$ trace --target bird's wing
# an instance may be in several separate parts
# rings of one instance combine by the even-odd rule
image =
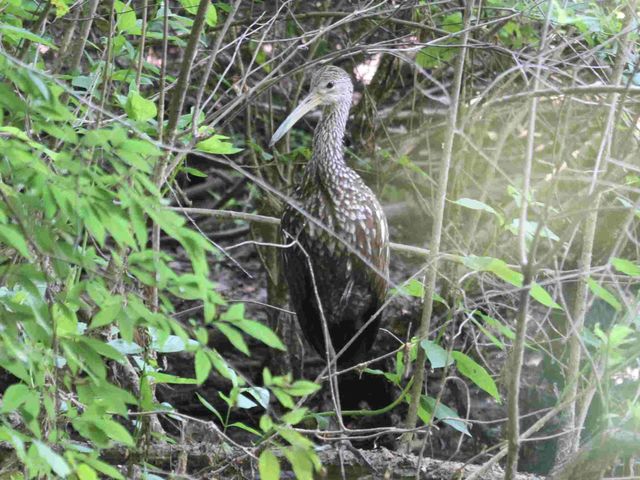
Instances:
[[[387,221],[381,206],[373,196],[373,200],[369,204],[364,219],[357,224],[356,229],[356,248],[369,262],[372,266],[364,266],[373,288],[380,302],[384,301],[388,285],[389,251],[388,232]],[[370,267],[375,267],[375,270]]]

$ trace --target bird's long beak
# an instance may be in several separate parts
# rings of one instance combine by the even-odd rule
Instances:
[[[316,93],[311,93],[304,98],[301,102],[289,115],[278,128],[271,138],[269,145],[271,147],[285,135],[293,126],[297,121],[309,112],[317,107],[321,104],[321,98]]]

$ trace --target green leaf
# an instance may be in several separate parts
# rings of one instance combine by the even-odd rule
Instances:
[[[475,210],[485,211],[494,215],[499,219],[501,226],[504,222],[504,219],[495,209],[488,205],[478,200],[467,198],[461,198],[453,202],[454,203],[463,207]]]
[[[244,409],[250,409],[258,406],[257,405],[257,404],[252,400],[246,396],[241,393],[238,393],[235,405],[237,408]]]
[[[2,397],[2,405],[0,409],[0,412],[4,413],[8,413],[13,411],[20,407],[32,393],[26,385],[22,384],[13,384],[7,388]]]
[[[205,140],[198,142],[195,147],[196,149],[206,153],[215,154],[233,154],[242,151],[242,149],[234,147],[232,143],[226,141],[228,137],[216,134]]]
[[[209,27],[215,27],[217,24],[218,19],[217,15],[217,11],[214,5],[210,4],[207,10],[205,17],[205,21]]]
[[[532,241],[535,235],[538,230],[538,222],[532,221],[527,221],[525,227],[525,234],[527,241]],[[539,233],[540,237],[549,239],[553,241],[559,241],[560,239],[556,234],[547,227],[543,225],[540,229]],[[507,228],[510,231],[515,235],[518,235],[519,230],[519,226],[520,220],[516,218],[511,223]]]
[[[182,7],[191,15],[196,15],[200,1],[201,0],[179,0]]]
[[[262,431],[266,433],[270,431],[273,427],[273,422],[271,418],[268,414],[265,414],[260,418],[259,425]]]
[[[98,480],[98,476],[96,472],[93,468],[88,465],[83,463],[83,464],[78,465],[75,472],[79,480]]]
[[[193,385],[197,384],[197,380],[190,378],[186,378],[159,372],[152,372],[147,375],[153,378],[157,384],[178,384]]]
[[[314,446],[312,441],[305,436],[298,432],[290,428],[286,427],[279,427],[277,430],[281,437],[291,444],[292,446],[297,447],[304,449],[310,449]]]
[[[199,385],[205,382],[208,377],[212,367],[211,363],[208,357],[204,351],[200,349],[196,352],[195,357],[195,367],[196,379]]]
[[[587,281],[589,287],[592,293],[612,306],[615,310],[619,312],[622,310],[622,306],[615,296],[604,287],[598,284],[597,282],[590,278],[588,278]]]
[[[431,368],[443,368],[444,366],[453,364],[454,362],[452,358],[448,356],[448,354],[446,350],[435,343],[431,341],[425,339],[420,342],[420,346],[424,349],[431,365]]]
[[[523,275],[513,270],[502,260],[491,257],[482,257],[471,255],[462,258],[463,264],[472,270],[481,271],[487,271],[492,273],[504,281],[519,288],[523,288]],[[550,295],[540,285],[533,283],[530,290],[530,295],[536,300],[546,306],[556,309],[562,309],[562,307],[554,301]]]
[[[108,476],[117,480],[125,480],[124,478],[116,468],[106,463],[94,458],[88,457],[83,460],[96,470],[103,474]]]
[[[217,417],[221,424],[224,424],[225,422],[222,416],[213,405],[212,405],[203,397],[200,394],[196,393],[197,396],[201,403],[210,411]]]
[[[247,334],[261,341],[270,347],[276,349],[286,352],[286,348],[276,334],[268,327],[257,321],[244,319],[234,322],[234,326],[235,326],[243,331]]]
[[[281,389],[277,387],[273,387],[272,390],[273,393],[278,400],[284,407],[289,409],[294,408],[294,405],[292,397]]]
[[[268,389],[261,387],[247,387],[240,390],[243,393],[248,393],[266,410],[268,409],[270,397],[270,394]]]
[[[225,321],[232,322],[244,319],[245,311],[245,307],[243,303],[237,303],[230,306],[225,312],[221,314],[220,318]]]
[[[194,176],[202,178],[206,178],[208,175],[200,170],[197,169],[192,167],[184,166],[183,168],[182,166],[182,171],[191,175]]]
[[[317,391],[321,388],[320,385],[310,381],[304,380],[296,380],[292,385],[287,388],[287,393],[294,396],[305,396],[313,393]]]
[[[118,422],[110,419],[100,419],[96,421],[96,426],[99,428],[111,439],[126,446],[132,447],[135,446],[135,442],[128,430]]]
[[[504,343],[495,336],[478,321],[475,317],[471,316],[470,319],[491,342],[496,346],[502,350],[506,350]]]
[[[138,241],[139,249],[144,249],[147,243],[148,239],[146,220],[144,216],[142,208],[136,204],[132,204],[129,208],[129,212],[132,225],[135,235]]]
[[[451,355],[456,362],[456,365],[460,373],[468,378],[480,388],[492,396],[499,403],[501,403],[501,399],[494,381],[492,378],[484,368],[468,356],[458,351],[453,351]]]
[[[562,310],[562,308],[559,304],[555,302],[549,293],[542,287],[538,283],[533,283],[531,287],[530,294],[532,297],[542,304],[548,307]]]
[[[640,277],[640,266],[628,260],[614,257],[611,261],[611,263],[615,269],[624,274],[634,277]]]
[[[260,477],[261,480],[280,480],[280,467],[279,462],[276,456],[269,450],[264,450],[260,455],[258,464]]]
[[[240,332],[234,328],[229,325],[222,322],[216,322],[215,325],[225,336],[233,346],[241,352],[250,357],[250,354],[248,348]]]
[[[85,336],[78,337],[78,341],[83,343],[100,355],[102,356],[118,362],[124,362],[124,357],[122,353],[112,346],[100,340],[93,338]]]
[[[295,425],[301,421],[307,413],[307,408],[299,408],[291,411],[282,416],[281,419],[283,422],[289,425]]]
[[[424,294],[424,287],[422,283],[416,279],[411,279],[405,284],[401,286],[398,292],[418,298],[422,298]],[[395,289],[391,292],[395,294]]]
[[[456,411],[445,405],[440,402],[436,405],[436,399],[428,396],[422,395],[420,398],[420,404],[428,413],[458,431],[466,435],[471,436],[466,423],[459,415]]]
[[[262,437],[262,434],[257,430],[241,422],[235,422],[228,425],[229,427],[233,427],[241,429],[254,435],[258,437],[258,438]]]
[[[119,0],[116,0],[114,5],[117,19],[117,29],[119,33],[124,33],[141,34],[141,29],[137,25],[135,9],[134,9],[133,5],[127,4]]]
[[[462,13],[458,11],[459,12],[454,12],[446,16],[443,20],[442,25],[442,29],[446,31],[451,33],[455,33],[461,31],[463,27]]]
[[[62,456],[59,455],[48,446],[38,440],[34,440],[34,444],[40,457],[46,462],[57,475],[64,478],[71,474],[71,470],[69,466]]]
[[[426,46],[419,50],[416,56],[416,62],[418,66],[425,68],[434,68],[438,66],[443,62],[446,62],[452,59],[455,54],[457,49],[440,45],[435,45],[433,46]]]
[[[31,258],[27,242],[19,228],[15,225],[0,225],[0,239],[20,253],[24,257],[28,259]]]
[[[491,257],[481,257],[473,255],[462,257],[463,264],[469,268],[476,271],[487,271],[493,273],[506,282],[517,287],[522,287],[523,278],[522,274],[513,270],[503,261],[499,259]]]
[[[146,99],[135,90],[130,90],[125,106],[125,110],[129,118],[135,121],[146,121],[155,118],[157,114],[157,108],[154,102]]]
[[[634,328],[633,329],[625,325],[614,325],[610,332],[608,334],[608,341],[610,348],[614,350],[619,348],[622,344],[628,341],[633,341]]]
[[[293,447],[284,451],[285,455],[293,469],[296,479],[301,480],[313,480],[313,464],[309,458],[305,448]]]
[[[15,41],[20,39],[24,39],[47,46],[50,48],[57,49],[57,47],[52,43],[40,36],[35,34],[28,30],[18,27],[12,25],[4,24],[0,24],[0,35],[8,37]]]
[[[52,0],[51,3],[55,6],[56,12],[56,17],[59,18],[67,14],[69,10],[69,6],[67,3],[68,0]]]
[[[100,311],[93,318],[89,328],[93,329],[105,326],[111,324],[118,316],[122,310],[122,295],[116,295],[106,300]]]

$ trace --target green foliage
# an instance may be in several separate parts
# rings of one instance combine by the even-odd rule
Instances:
[[[271,426],[289,444],[283,450],[301,476],[320,468],[311,442],[290,428],[304,417],[306,409],[294,409],[293,399],[317,391],[320,385],[287,377],[271,377],[265,387],[249,386],[217,350],[206,347],[210,332],[221,332],[240,351],[250,356],[249,337],[278,351],[286,349],[272,329],[246,316],[242,303],[227,306],[210,277],[210,260],[218,252],[204,235],[195,231],[182,215],[168,209],[154,173],[170,154],[157,139],[158,110],[156,99],[144,86],[158,82],[159,69],[144,62],[139,89],[130,70],[113,70],[100,59],[83,64],[84,76],[76,73],[60,79],[48,73],[49,66],[39,60],[26,66],[17,60],[19,47],[30,41],[29,55],[39,46],[58,48],[47,36],[34,34],[22,25],[32,14],[15,6],[0,10],[0,250],[0,319],[0,367],[15,376],[15,383],[8,385],[0,403],[0,440],[13,446],[26,478],[125,478],[117,469],[100,460],[101,450],[117,445],[134,450],[141,440],[140,423],[128,415],[132,411],[171,411],[173,407],[155,402],[152,388],[159,384],[202,385],[213,372],[229,381],[229,390],[219,394],[229,407],[224,417],[205,398],[199,398],[225,428],[242,428],[258,438],[263,434],[249,425],[228,420],[235,409],[268,408],[273,395],[286,407],[282,419]],[[113,55],[123,63],[139,58],[129,38],[141,35],[141,23],[131,2],[116,1]],[[179,352],[194,352],[194,379],[165,373],[151,353],[169,355]],[[188,269],[176,269],[172,254],[154,251],[150,244],[152,222],[159,226],[161,234],[176,241],[189,259]],[[225,136],[204,131],[205,138],[196,147],[208,153],[225,154],[240,152]],[[183,299],[203,305],[203,319],[185,324],[173,318],[174,304]],[[139,377],[139,396],[119,385],[110,365],[132,366]],[[278,476],[278,464],[266,449],[259,466],[266,478]],[[53,1],[56,15],[65,16],[70,5],[64,0]],[[209,4],[206,20],[209,27],[217,24],[217,9]],[[156,18],[150,18],[150,38],[163,13],[159,9]],[[189,129],[191,115],[182,116],[178,127]],[[160,306],[155,309],[149,293],[156,290]],[[103,99],[103,82],[111,82],[110,93]],[[193,13],[188,1],[182,3],[188,15]],[[169,41],[179,47],[183,41],[173,37]]]
[[[509,267],[504,261],[491,257],[480,257],[471,255],[463,258],[463,264],[472,270],[477,271],[484,271],[492,273],[504,281],[516,287],[523,288],[523,275]],[[563,308],[554,301],[550,294],[541,286],[534,282],[531,286],[530,295],[539,302],[548,307],[561,310]]]

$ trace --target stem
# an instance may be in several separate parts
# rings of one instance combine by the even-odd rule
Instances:
[[[163,0],[163,30],[162,51],[161,66],[159,82],[158,114],[158,138],[161,143],[163,142],[165,107],[165,93],[166,73],[168,42],[169,31],[168,20],[168,13],[167,0]]]
[[[75,7],[72,19],[69,22],[64,32],[59,48],[58,54],[53,71],[57,73],[63,67],[67,52],[76,29],[77,24],[78,24],[81,12],[81,5]]]
[[[610,107],[606,125],[594,167],[589,193],[591,195],[595,189],[601,166],[605,171],[610,156],[612,141],[614,133],[617,108],[620,93],[627,93],[628,86],[621,85],[623,71],[629,54],[628,28],[635,17],[637,0],[633,0],[627,10],[625,23],[623,27],[623,32],[619,39],[619,48],[612,74],[612,80],[611,82],[614,87],[622,87],[626,89],[621,92],[615,92],[611,94],[610,101]]]
[[[236,0],[231,12],[228,15],[222,29],[218,33],[213,48],[212,52],[210,55],[196,95],[196,99],[193,110],[192,124],[193,130],[193,136],[195,137],[197,133],[198,119],[202,103],[202,98],[205,91],[212,70],[224,38],[237,12],[241,2],[241,0]]]
[[[431,249],[427,259],[427,266],[426,279],[423,300],[424,304],[419,327],[417,332],[418,342],[427,338],[429,331],[436,283],[436,279],[443,222],[449,171],[453,154],[453,145],[455,136],[466,50],[464,46],[460,50],[455,66],[451,107],[445,141],[444,151],[440,167],[440,174],[436,196],[436,201],[430,245]],[[426,359],[425,349],[418,347],[414,379],[410,395],[411,399],[405,424],[406,428],[412,430],[416,427],[419,403],[424,384],[424,374]],[[468,0],[465,8],[463,46],[468,43],[470,21],[473,4],[473,0]],[[403,441],[405,450],[409,451],[413,436],[413,431],[404,435]]]
[[[597,194],[595,202],[595,207],[586,220],[584,227],[582,251],[580,262],[580,278],[578,283],[573,312],[568,342],[568,359],[565,377],[569,384],[566,394],[570,399],[577,396],[579,383],[578,378],[580,372],[581,346],[580,335],[582,331],[588,303],[588,280],[590,272],[596,227],[601,196]],[[569,442],[563,459],[556,457],[556,462],[566,459],[567,455],[578,451],[580,436],[580,430],[574,430],[578,425],[576,419],[576,402],[572,402],[567,409],[566,426],[573,431],[563,437],[560,443]]]
[[[47,1],[39,16],[35,26],[32,30],[35,34],[41,35],[44,29],[45,23],[50,10],[52,5],[51,1]],[[27,39],[23,41],[18,56],[24,62],[32,41]]]
[[[69,64],[69,70],[74,71],[78,69],[84,52],[86,43],[88,39],[93,21],[100,0],[90,0],[87,6],[84,20],[82,20],[79,37],[75,45]]]
[[[188,88],[191,71],[193,67],[193,63],[198,49],[198,45],[200,37],[204,28],[206,11],[209,8],[210,0],[200,0],[198,8],[193,24],[191,32],[185,51],[176,87],[173,92],[169,109],[169,116],[167,130],[167,143],[171,145],[174,141],[178,120],[182,111]],[[164,175],[160,178],[167,178]]]
[[[142,11],[142,17],[141,34],[139,48],[139,53],[137,65],[135,83],[138,90],[140,89],[140,83],[141,77],[144,61],[145,56],[144,54],[146,38],[148,19],[147,21],[148,0],[143,0]]]
[[[103,81],[101,91],[101,99],[100,108],[97,113],[96,128],[99,129],[102,121],[102,113],[105,109],[109,88],[111,81],[111,68],[113,52],[113,40],[115,29],[115,0],[110,0],[109,5],[109,34],[107,40],[107,46],[105,54],[105,61],[103,73]]]
[[[510,356],[508,391],[507,441],[508,445],[507,460],[505,471],[505,480],[515,479],[517,471],[520,440],[519,409],[519,391],[524,352],[528,311],[529,307],[531,285],[534,275],[533,260],[528,258],[526,246],[528,201],[535,144],[536,114],[538,101],[537,97],[532,97],[530,105],[530,110],[527,145],[521,202],[521,208],[519,222],[519,239],[520,259],[523,275],[523,288],[520,293],[519,305],[516,327],[516,335]],[[536,70],[534,76],[532,90],[536,91],[539,87],[542,70],[543,55],[545,50],[553,2],[548,2],[547,10],[541,40]]]
[[[165,107],[165,92],[166,72],[169,28],[167,0],[163,0],[163,28],[162,55],[159,85],[160,91],[158,101],[158,137],[160,142],[163,142]],[[159,258],[160,244],[160,226],[155,222],[152,223],[152,249],[154,253],[154,263]],[[159,307],[159,299],[158,288],[155,284],[151,290],[151,307],[154,312],[157,312]],[[159,186],[164,163],[159,163],[157,166],[155,182]]]
[[[581,346],[580,336],[587,308],[587,280],[590,269],[599,207],[603,192],[597,192],[594,209],[586,219],[581,260],[581,279],[576,297],[573,331],[569,341],[568,350],[569,358],[566,379],[576,379],[579,372],[581,355]],[[620,94],[616,92],[611,94],[609,112],[595,164],[589,194],[593,193],[596,187],[600,166],[604,159],[603,170],[605,170],[610,157],[614,134],[617,125]],[[628,7],[623,28],[624,33],[619,39],[619,47],[612,74],[611,82],[613,86],[621,86],[625,64],[629,54],[629,37],[627,32],[635,16],[637,0],[633,0]],[[580,406],[580,411],[576,415],[577,406],[575,401],[570,406],[567,421],[567,426],[573,429],[568,447],[572,454],[579,449],[582,430],[590,404],[596,390],[590,386],[583,402]],[[577,381],[570,384],[571,391],[566,394],[575,397],[578,390]],[[607,408],[607,400],[603,397],[602,402],[605,412]],[[598,375],[598,369],[594,369],[593,375]],[[601,360],[606,366],[607,358]],[[560,459],[556,458],[556,467]]]

